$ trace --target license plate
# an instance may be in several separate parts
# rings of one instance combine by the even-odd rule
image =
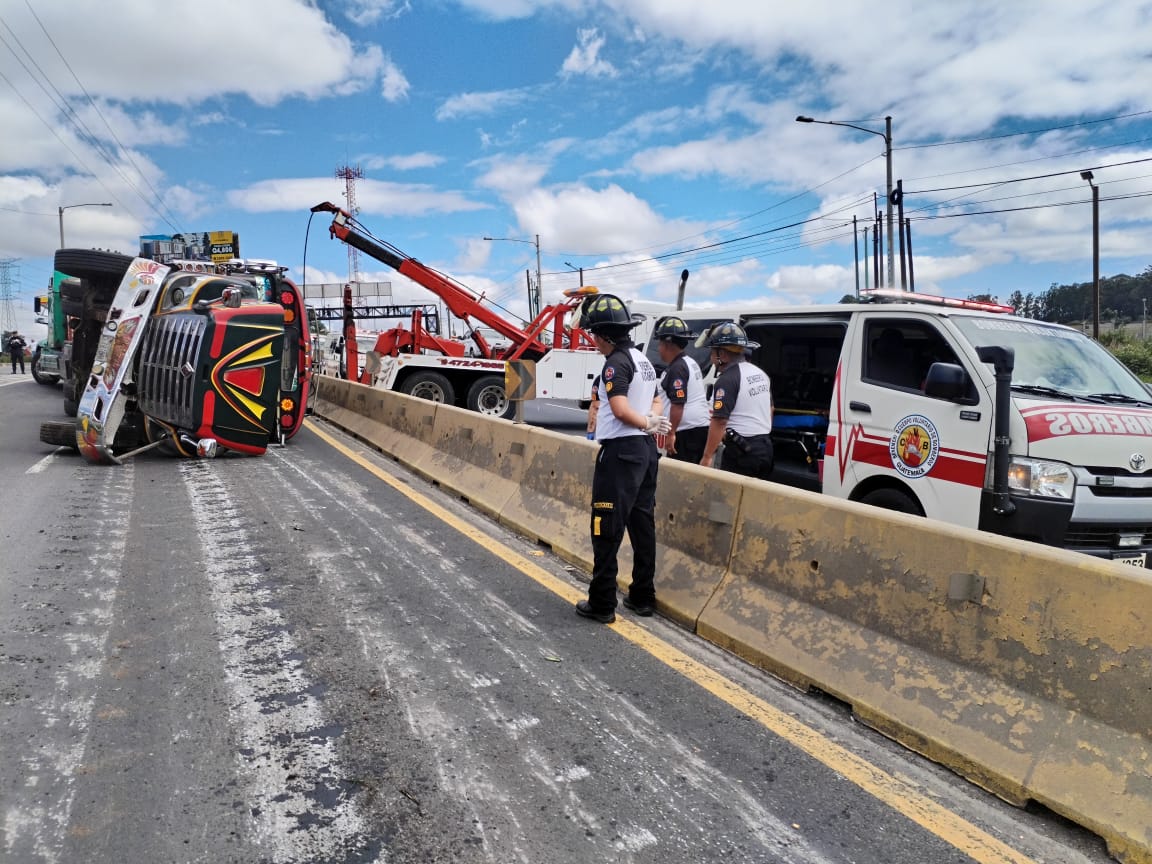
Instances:
[[[1129,566],[1141,568],[1145,568],[1146,564],[1146,557],[1147,553],[1141,553],[1129,555],[1114,555],[1113,560],[1118,563]]]

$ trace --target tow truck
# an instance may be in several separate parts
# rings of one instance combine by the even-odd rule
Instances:
[[[344,344],[347,353],[344,366],[349,379],[498,417],[511,417],[515,407],[505,390],[506,371],[512,361],[534,361],[536,398],[579,401],[588,399],[592,382],[604,363],[589,334],[567,319],[596,293],[594,286],[567,292],[563,300],[545,308],[523,328],[484,304],[483,296],[372,235],[347,211],[327,201],[311,208],[311,212],[333,213],[329,234],[401,273],[439,297],[454,316],[469,326],[472,357],[465,342],[441,337],[425,328],[418,310],[412,316],[410,326],[393,328],[379,336],[361,371],[349,289],[345,293]],[[507,342],[500,350],[493,348],[479,328],[491,329]]]
[[[285,442],[299,430],[306,410],[311,378],[311,336],[301,292],[274,262],[236,259],[220,263],[178,260],[167,263],[95,250],[60,249],[55,256],[55,270],[76,282],[60,310],[68,316],[68,340],[63,349],[65,414],[75,414],[75,420],[44,422],[39,435],[45,443],[74,447],[92,462],[113,463],[154,447],[181,456],[213,456],[220,449],[251,455],[263,454],[270,442]]]

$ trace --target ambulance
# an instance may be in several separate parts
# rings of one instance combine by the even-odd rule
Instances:
[[[850,500],[1080,552],[1135,567],[1148,568],[1152,542],[1152,396],[1141,381],[1102,346],[1074,328],[1013,316],[1008,306],[891,291],[873,291],[866,302],[741,314],[738,319],[758,346],[750,358],[770,375],[774,402],[775,480]]]

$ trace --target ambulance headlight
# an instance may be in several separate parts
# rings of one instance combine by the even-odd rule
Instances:
[[[1013,457],[1008,472],[1008,484],[1011,492],[1043,498],[1051,498],[1072,500],[1075,487],[1075,478],[1070,465],[1064,463],[1018,457]]]

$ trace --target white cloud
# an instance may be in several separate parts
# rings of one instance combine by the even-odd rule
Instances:
[[[410,88],[410,84],[402,71],[391,59],[386,57],[383,62],[381,73],[382,83],[381,93],[387,102],[398,102],[406,99]]]
[[[264,0],[257,4],[218,0],[198,0],[194,14],[179,14],[179,47],[172,43],[173,10],[166,5],[137,0],[108,0],[99,4],[46,3],[36,13],[87,92],[100,99],[191,104],[224,94],[241,93],[260,104],[272,105],[289,96],[317,98],[351,87],[361,88],[378,74],[381,57],[377,48],[358,54],[351,40],[332,25],[316,5],[300,0]],[[38,58],[38,66],[65,94],[76,94],[74,79],[30,13],[14,7],[4,20],[27,50]],[[269,33],[269,23],[274,21],[274,50],[248,50],[221,35],[221,22],[227,22],[227,33]],[[39,89],[23,74],[9,76],[20,91],[33,97]],[[16,64],[6,63],[6,74]],[[196,46],[194,50],[183,50],[180,46]]]
[[[375,24],[382,20],[394,19],[407,12],[411,11],[409,0],[347,0],[348,7],[344,11],[345,16],[351,21],[359,26],[366,26]]]
[[[435,112],[436,119],[441,121],[455,119],[466,116],[476,116],[487,115],[522,104],[530,96],[526,89],[510,89],[497,91],[461,93],[446,99]]]
[[[418,216],[436,213],[451,213],[483,209],[488,205],[470,200],[460,192],[442,191],[426,185],[393,183],[368,179],[357,182],[356,199],[361,214],[380,214],[388,216]],[[342,207],[343,186],[338,180],[325,178],[265,179],[245,188],[228,192],[226,196],[230,205],[248,212],[300,212],[322,201],[330,201]]]
[[[444,156],[425,152],[404,155],[386,156],[374,156],[366,157],[360,160],[364,167],[369,170],[378,170],[386,168],[399,171],[404,171],[435,167],[445,162]]]
[[[579,29],[577,36],[577,43],[563,62],[561,71],[564,76],[584,75],[592,78],[615,77],[618,73],[615,67],[609,62],[600,58],[599,54],[606,41],[596,28]]]
[[[612,253],[618,250],[640,249],[667,242],[668,238],[698,233],[704,226],[685,220],[667,220],[654,211],[644,200],[614,184],[598,190],[579,185],[570,185],[552,188],[536,188],[510,201],[522,230],[541,234],[542,238],[547,237],[550,245],[578,254]]]

